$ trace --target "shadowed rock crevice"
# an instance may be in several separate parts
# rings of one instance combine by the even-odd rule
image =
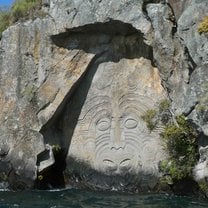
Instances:
[[[189,84],[191,77],[192,73],[193,73],[197,66],[193,59],[192,58],[187,47],[184,48],[184,53],[186,54],[188,61],[188,72],[189,70],[188,76],[189,74],[188,84]]]
[[[76,49],[85,51],[86,53],[99,54],[103,52],[107,52],[108,56],[106,62],[112,61],[117,63],[120,59],[125,58],[130,59],[142,57],[149,59],[151,62],[153,59],[153,52],[152,47],[146,44],[142,33],[134,28],[129,24],[114,20],[110,20],[109,22],[103,23],[99,23],[91,24],[75,28],[68,30],[64,33],[52,36],[52,40],[57,46],[65,48],[72,50]]]

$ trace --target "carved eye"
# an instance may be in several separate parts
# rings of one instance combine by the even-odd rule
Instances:
[[[126,128],[131,129],[136,128],[138,124],[138,122],[134,119],[131,118],[126,120],[124,125],[125,125]]]
[[[106,166],[112,167],[115,166],[114,162],[108,159],[104,159],[103,162]]]
[[[120,162],[120,166],[128,166],[130,162],[130,158],[129,160],[128,158]]]
[[[101,131],[105,131],[110,128],[110,120],[108,119],[102,119],[98,121],[97,124],[97,128]]]

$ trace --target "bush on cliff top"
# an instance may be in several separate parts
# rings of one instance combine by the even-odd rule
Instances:
[[[41,2],[41,0],[16,0],[11,9],[11,21],[14,22],[18,21],[19,19],[24,18],[30,17],[31,13],[38,7],[39,7],[39,6]]]
[[[27,19],[33,16],[33,13],[40,8],[42,0],[16,0],[13,4],[10,10],[0,10],[0,40],[3,31],[12,24],[16,22],[21,19]]]
[[[10,22],[9,21],[10,15],[8,11],[0,11],[0,38],[1,40],[1,35],[4,30],[9,26]]]

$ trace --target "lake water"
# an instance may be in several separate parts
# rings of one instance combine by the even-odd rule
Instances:
[[[39,208],[203,208],[208,207],[208,201],[202,201],[198,200],[188,197],[179,197],[171,195],[157,195],[152,195],[124,194],[113,192],[95,192],[83,190],[71,189],[70,190],[58,191],[44,191],[18,192],[14,192],[0,191],[0,208]]]

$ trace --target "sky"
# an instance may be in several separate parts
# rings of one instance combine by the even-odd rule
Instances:
[[[14,1],[15,0],[0,0],[0,6],[10,6]]]

